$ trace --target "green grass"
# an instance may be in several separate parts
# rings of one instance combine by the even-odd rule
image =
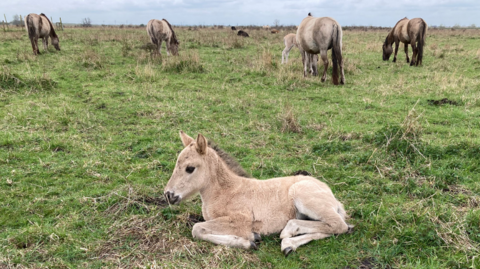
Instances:
[[[333,86],[330,69],[325,84],[317,77],[304,78],[298,49],[291,50],[289,64],[281,65],[282,39],[288,32],[272,35],[265,31],[249,30],[249,39],[237,38],[231,30],[177,29],[181,44],[179,57],[151,56],[147,46],[148,40],[144,29],[67,29],[59,34],[62,51],[33,56],[28,38],[22,29],[0,35],[0,263],[0,267],[96,268],[101,267],[195,267],[356,268],[361,265],[382,268],[480,268],[480,195],[480,31],[430,30],[422,67],[409,67],[401,48],[396,63],[381,61],[381,44],[387,33],[383,31],[344,31],[345,86]],[[192,239],[191,226],[201,213],[201,202],[198,197],[179,206],[167,207],[161,197],[182,146],[178,134],[181,129],[193,136],[200,132],[239,160],[247,172],[260,179],[289,175],[303,169],[329,184],[338,199],[343,202],[355,227],[355,232],[309,243],[287,258],[282,256],[278,234],[264,237],[258,251],[234,249]],[[433,105],[429,100],[448,98],[457,104]]]

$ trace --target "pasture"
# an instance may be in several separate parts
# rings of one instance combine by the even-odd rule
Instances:
[[[251,38],[238,37],[231,29],[175,28],[180,44],[178,57],[167,57],[163,47],[163,58],[152,56],[145,28],[69,28],[58,32],[61,52],[50,46],[48,54],[34,56],[25,29],[15,29],[0,35],[0,268],[202,268],[406,268],[480,268],[480,51],[480,30],[429,30],[422,67],[409,67],[401,46],[396,63],[382,61],[382,45],[388,30],[353,31],[344,28],[343,39],[346,85],[333,86],[330,67],[325,83],[318,77],[303,78],[301,59],[297,47],[291,50],[288,64],[280,65],[284,36],[294,30],[272,34],[266,30],[246,29]],[[168,206],[163,197],[163,189],[169,179],[182,145],[178,135],[180,129],[193,136],[200,132],[236,158],[248,173],[260,179],[290,175],[303,169],[329,185],[350,216],[349,223],[355,225],[354,232],[308,243],[286,258],[281,253],[279,235],[265,236],[256,251],[229,248],[192,239],[191,226],[201,220],[201,202],[199,197],[176,206]]]

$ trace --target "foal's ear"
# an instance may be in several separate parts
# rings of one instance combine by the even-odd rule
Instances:
[[[196,142],[196,149],[199,154],[206,154],[208,145],[207,139],[204,136],[200,134],[199,133]]]
[[[191,144],[194,140],[193,138],[189,136],[185,133],[182,131],[180,131],[180,136],[183,146],[186,147]]]

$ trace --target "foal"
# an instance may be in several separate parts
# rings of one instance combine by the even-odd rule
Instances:
[[[312,177],[303,175],[261,180],[247,178],[236,163],[225,157],[226,154],[208,146],[206,138],[200,134],[195,140],[181,131],[180,136],[184,148],[179,155],[172,175],[164,190],[164,194],[169,204],[177,204],[199,192],[202,202],[202,212],[205,222],[197,223],[193,226],[192,233],[193,237],[223,245],[248,249],[257,247],[255,242],[260,239],[260,235],[280,233],[282,252],[287,255],[294,251],[300,246],[314,240],[325,238],[333,235],[346,233],[351,227],[345,221],[346,213],[342,204],[334,196],[330,188],[324,183]]]

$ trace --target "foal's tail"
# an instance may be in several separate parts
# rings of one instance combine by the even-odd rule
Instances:
[[[338,66],[342,61],[342,35],[340,26],[338,24],[334,24],[333,27],[332,40],[333,44],[332,49],[332,68],[333,66],[332,74],[333,84],[338,86],[339,82],[339,70]]]
[[[418,53],[416,65],[418,66],[418,65],[422,64],[423,54],[423,49],[425,45],[426,34],[428,26],[424,20],[422,18],[422,28],[420,33],[420,37],[418,41]]]

